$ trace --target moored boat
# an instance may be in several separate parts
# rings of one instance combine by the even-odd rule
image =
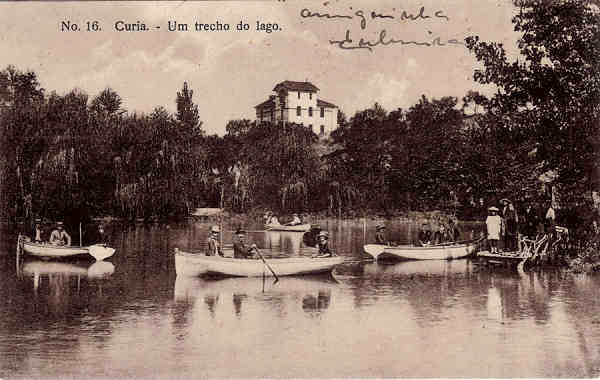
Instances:
[[[301,232],[305,232],[310,230],[311,229],[311,225],[309,224],[291,225],[269,224],[265,224],[265,229],[269,231],[282,231]]]
[[[265,265],[262,260],[252,259],[238,259],[227,257],[208,256],[201,254],[196,254],[175,249],[175,265],[177,275],[191,276],[214,275],[244,277],[272,276],[271,272]],[[278,276],[303,275],[309,274],[326,273],[330,272],[345,260],[341,257],[337,256],[322,258],[297,257],[275,258],[267,259],[267,263]]]
[[[66,258],[84,255],[88,255],[89,251],[88,247],[70,246],[60,246],[44,243],[37,243],[24,241],[22,246],[24,251],[31,256],[46,258]]]
[[[423,246],[404,245],[400,246],[390,246],[373,244],[365,245],[364,250],[376,260],[385,258],[389,258],[401,260],[443,260],[464,258],[476,252],[482,240],[479,240],[457,243]]]
[[[115,249],[104,245],[80,246],[61,246],[44,243],[36,243],[28,241],[23,241],[22,244],[23,251],[29,255],[32,256],[48,259],[60,259],[78,257],[83,257],[88,255],[99,261],[101,261],[111,256],[115,253]]]

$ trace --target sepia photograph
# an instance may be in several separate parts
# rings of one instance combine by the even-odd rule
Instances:
[[[359,378],[596,378],[600,376],[600,8],[599,0],[368,0],[0,1],[0,379]]]

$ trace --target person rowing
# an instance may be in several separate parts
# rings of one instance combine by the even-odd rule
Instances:
[[[248,247],[245,242],[246,233],[242,229],[238,229],[235,233],[237,237],[237,241],[233,243],[234,254],[234,258],[241,259],[254,259],[258,258],[258,249],[256,244],[252,244],[252,245]]]
[[[50,244],[62,246],[71,246],[71,236],[65,231],[63,226],[63,222],[59,221],[57,224],[56,229],[52,231],[50,238]]]
[[[424,222],[423,222],[420,230],[418,236],[419,244],[422,246],[426,246],[431,244],[431,238],[432,240],[431,232],[428,227],[428,223],[426,221]]]

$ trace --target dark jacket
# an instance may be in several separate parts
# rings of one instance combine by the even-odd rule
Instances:
[[[245,259],[249,258],[252,256],[251,251],[252,249],[245,245],[246,244],[240,241],[236,241],[233,245],[234,253],[234,258]]]

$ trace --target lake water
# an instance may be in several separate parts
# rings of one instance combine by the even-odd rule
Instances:
[[[108,262],[47,262],[28,259],[17,263],[15,252],[16,235],[5,231],[0,238],[0,378],[185,378],[226,377],[597,377],[600,373],[600,277],[573,275],[563,271],[525,272],[489,269],[469,260],[403,262],[395,264],[363,263],[361,245],[374,239],[374,223],[319,221],[330,233],[333,248],[352,262],[336,269],[332,277],[284,278],[274,285],[270,279],[234,279],[208,280],[176,277],[172,248],[198,248],[204,240],[210,224],[130,226],[112,228],[111,240],[118,253]],[[260,226],[244,226],[250,230],[248,239],[267,251],[302,254],[301,233],[252,232]],[[411,241],[417,232],[414,225],[390,221],[388,231],[394,241]],[[230,243],[232,226],[225,226],[225,243]],[[463,226],[463,234],[479,230],[480,226]]]

